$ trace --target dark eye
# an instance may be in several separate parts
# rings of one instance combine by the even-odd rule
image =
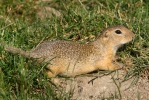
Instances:
[[[123,33],[119,30],[116,30],[115,32],[116,34],[120,34]]]

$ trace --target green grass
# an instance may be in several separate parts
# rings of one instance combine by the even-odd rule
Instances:
[[[134,32],[136,36],[134,41],[121,48],[118,54],[120,57],[120,61],[127,65],[127,73],[124,79],[128,79],[132,77],[136,77],[135,83],[139,77],[143,75],[148,76],[149,74],[149,10],[149,4],[147,0],[89,0],[85,0],[82,2],[79,0],[72,1],[66,0],[54,0],[49,3],[41,2],[37,0],[36,1],[32,0],[2,0],[0,3],[0,41],[6,41],[7,44],[10,44],[23,49],[28,50],[34,47],[39,43],[44,40],[56,40],[54,39],[62,40],[75,41],[81,43],[87,43],[92,41],[99,35],[102,30],[108,26],[123,25],[129,28]],[[38,99],[43,100],[68,100],[72,97],[70,94],[62,92],[56,93],[56,89],[53,85],[49,83],[49,79],[47,77],[44,73],[45,64],[37,64],[35,60],[25,58],[19,55],[15,55],[4,51],[3,47],[0,47],[0,99],[20,100],[24,100],[28,99],[34,100]],[[50,17],[45,18],[41,20],[38,18],[37,13],[41,7],[49,7],[53,8],[61,13],[61,17],[57,17],[54,14]]]

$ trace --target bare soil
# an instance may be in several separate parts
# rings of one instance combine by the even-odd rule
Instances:
[[[120,70],[107,75],[101,75],[97,73],[93,74],[92,73],[92,76],[85,75],[87,76],[79,76],[70,80],[66,79],[62,81],[61,79],[61,86],[62,86],[64,91],[68,92],[72,91],[72,99],[81,100],[106,100],[109,98],[111,98],[113,100],[139,100],[137,99],[144,100],[149,100],[149,80],[146,78],[139,78],[138,82],[136,84],[132,85],[134,78],[132,78],[126,81],[122,82],[124,78],[125,74],[124,71]]]

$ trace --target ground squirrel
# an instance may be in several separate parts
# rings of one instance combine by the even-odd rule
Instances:
[[[9,52],[16,53],[26,56],[26,57],[43,59],[44,63],[45,62],[51,61],[50,62],[47,66],[47,73],[49,77],[53,77],[59,74],[69,76],[67,77],[72,77],[78,75],[88,73],[99,69],[100,70],[114,70],[118,68],[118,66],[113,63],[112,60],[113,60],[115,55],[118,48],[124,44],[129,42],[133,39],[135,35],[129,30],[123,26],[112,26],[114,27],[109,27],[104,30],[96,40],[89,44],[82,44],[66,41],[61,40],[55,41],[47,41],[40,44],[34,49],[30,51],[24,51],[20,49],[13,47],[9,46],[5,46],[5,50]]]

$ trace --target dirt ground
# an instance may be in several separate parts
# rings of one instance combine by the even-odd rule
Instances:
[[[100,77],[98,73],[95,73],[91,76],[79,76],[70,80],[65,80],[62,81],[63,87],[63,89],[67,92],[73,91],[72,99],[81,100],[110,100],[106,98],[112,97],[110,98],[113,100],[149,100],[149,80],[146,78],[140,78],[138,82],[134,85],[129,88],[129,87],[134,79],[135,78],[130,79],[126,81],[122,82],[124,78],[124,72],[121,70],[118,71],[108,75],[101,75]],[[139,98],[141,99],[138,99]]]

